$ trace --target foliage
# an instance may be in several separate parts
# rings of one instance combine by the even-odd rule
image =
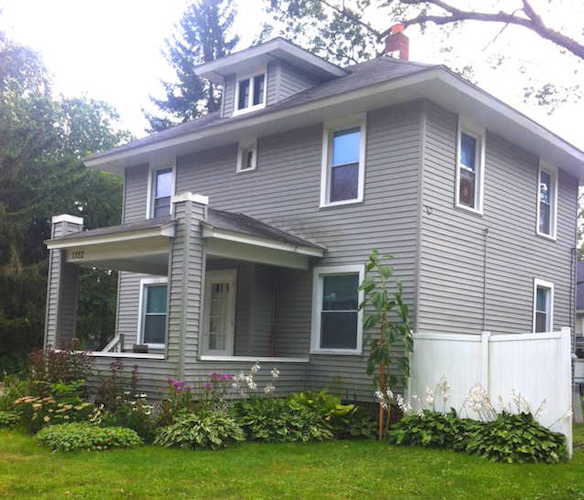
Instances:
[[[50,78],[38,54],[9,40],[4,33],[0,33],[0,289],[4,291],[0,303],[0,359],[9,359],[0,363],[18,364],[32,349],[42,346],[48,253],[43,241],[50,238],[50,219],[53,214],[66,213],[84,216],[87,229],[119,223],[121,201],[121,180],[114,175],[85,168],[80,160],[90,153],[108,149],[129,138],[129,134],[115,129],[118,116],[110,106],[103,102],[85,98],[55,98],[51,92]],[[102,292],[92,285],[104,274],[89,268],[82,271],[81,296],[87,298],[86,290],[92,297],[93,305],[111,291],[111,287]],[[101,309],[98,316],[82,302],[80,306],[80,326],[87,325],[86,314],[97,324],[110,325],[116,309],[110,303]]]
[[[0,427],[12,427],[16,426],[19,422],[19,417],[17,413],[9,411],[0,410]]]
[[[115,359],[110,365],[109,373],[105,374],[100,374],[99,381],[96,393],[96,403],[101,404],[106,411],[116,411],[119,406],[132,399],[132,395],[138,395],[138,390],[139,374],[137,365],[134,366],[129,377],[124,374],[124,367],[123,362],[119,359]]]
[[[100,427],[87,423],[74,423],[70,424],[53,425],[41,430],[35,437],[38,442],[54,451],[60,451],[91,450],[95,451],[113,448],[129,448],[139,446],[143,444],[141,439],[133,430],[120,427]]]
[[[530,413],[512,414],[503,411],[494,421],[486,422],[481,422],[470,436],[465,448],[467,453],[480,455],[496,462],[515,463],[557,463],[567,458],[567,452],[564,434],[554,432],[540,425]]]
[[[196,0],[188,6],[177,28],[179,32],[166,42],[166,58],[176,73],[176,82],[163,81],[165,99],[150,98],[163,114],[161,117],[146,113],[152,131],[159,131],[196,118],[208,112],[219,111],[221,98],[221,89],[213,83],[199,78],[195,71],[196,66],[216,60],[229,54],[238,42],[239,37],[230,35],[236,12],[232,0]]]
[[[26,396],[15,401],[15,410],[18,414],[22,424],[30,433],[35,433],[45,426],[73,422],[81,422],[88,421],[92,415],[95,409],[95,405],[89,402],[81,401],[76,404],[64,403],[56,401],[52,396],[42,397]]]
[[[204,412],[197,414],[186,414],[179,416],[174,424],[159,429],[155,440],[155,444],[166,447],[173,447],[199,449],[219,449],[244,440],[244,433],[234,418],[222,412]]]
[[[91,419],[92,422],[102,426],[108,427],[113,426],[125,427],[133,430],[146,442],[152,442],[155,436],[155,433],[158,423],[153,411],[154,407],[149,403],[145,394],[134,394],[132,398],[126,397],[112,410],[105,410],[102,406],[98,407]]]
[[[64,390],[78,392],[85,388],[83,382],[91,373],[93,359],[85,353],[77,350],[77,344],[74,342],[64,349],[58,350],[51,348],[45,350],[39,349],[32,352],[29,356],[29,383],[32,394],[39,396],[47,396],[56,388],[51,385],[59,383],[64,384],[73,383],[74,387],[62,388]]]
[[[10,411],[14,409],[14,402],[21,397],[26,396],[28,389],[28,383],[15,376],[5,376],[0,386],[0,411]]]
[[[366,267],[365,277],[359,288],[364,292],[364,299],[359,308],[366,310],[366,315],[363,326],[364,330],[375,331],[376,335],[370,335],[369,344],[369,356],[367,366],[367,373],[373,376],[373,381],[378,393],[385,393],[392,387],[400,385],[404,387],[409,373],[409,355],[413,350],[413,337],[410,324],[409,309],[403,298],[402,284],[398,281],[395,292],[390,290],[393,267],[384,265],[377,251],[373,250],[370,255]],[[394,355],[393,349],[398,343],[404,347],[405,353],[398,359],[399,373],[397,377],[391,370]],[[384,410],[389,410],[391,406],[384,407],[380,404],[379,421],[379,438],[382,439],[385,426]]]
[[[353,404],[342,404],[341,399],[337,396],[329,393],[325,389],[318,392],[301,392],[290,395],[288,399],[288,403],[291,409],[295,410],[313,412],[320,415],[323,420],[331,426],[334,437],[338,439],[351,438],[372,438],[375,434],[375,423],[367,413],[361,408]]]
[[[539,424],[530,413],[513,414],[503,411],[492,421],[481,421],[459,418],[454,410],[446,414],[430,410],[425,410],[416,414],[406,415],[388,435],[390,443],[399,445],[444,448],[483,456],[497,462],[514,463],[557,463],[567,457],[565,438],[562,434],[553,432]]]
[[[287,399],[270,399],[252,398],[238,401],[235,406],[235,412],[238,421],[250,440],[277,442],[302,442],[331,440],[333,436],[330,424],[324,420],[320,412],[304,407],[292,408]]]

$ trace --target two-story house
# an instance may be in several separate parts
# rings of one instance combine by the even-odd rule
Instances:
[[[75,336],[78,265],[120,270],[116,330],[111,343],[95,355],[97,366],[107,367],[114,358],[129,358],[127,366],[139,366],[145,390],[162,391],[168,376],[192,382],[216,371],[237,372],[256,360],[280,368],[279,392],[334,387],[353,399],[371,399],[372,387],[366,372],[366,342],[358,287],[371,249],[390,256],[412,310],[415,331],[476,335],[487,329],[494,334],[549,331],[573,325],[577,195],[584,168],[584,153],[509,106],[442,66],[419,64],[387,55],[342,69],[279,37],[196,68],[198,75],[224,87],[221,111],[87,158],[86,166],[116,173],[124,178],[123,224],[84,232],[82,218],[62,214],[53,218],[47,306],[46,344],[58,346]]]

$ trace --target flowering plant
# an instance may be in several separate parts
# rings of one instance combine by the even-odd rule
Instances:
[[[35,433],[44,426],[72,422],[87,421],[94,411],[95,407],[92,403],[81,401],[75,404],[60,402],[49,396],[43,397],[26,396],[18,399],[14,402],[15,410],[19,416],[21,421],[24,425],[31,433]]]

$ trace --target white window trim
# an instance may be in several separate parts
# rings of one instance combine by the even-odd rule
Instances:
[[[205,275],[203,309],[203,322],[201,350],[201,354],[211,356],[233,356],[235,347],[235,325],[237,309],[238,275],[237,268],[232,268],[228,269],[208,270]],[[209,301],[210,297],[210,292],[209,287],[215,282],[223,282],[229,282],[231,285],[231,293],[229,305],[230,334],[226,339],[226,346],[223,353],[218,350],[210,350],[208,346],[209,342],[209,333],[210,305]]]
[[[486,150],[486,130],[459,117],[457,133],[456,162],[455,202],[455,207],[477,214],[483,215],[484,199],[484,181]],[[478,186],[475,186],[475,201],[476,207],[472,208],[460,203],[460,169],[465,167],[461,165],[460,159],[461,147],[461,138],[462,132],[477,139],[478,149],[476,153],[479,171],[477,177]]]
[[[555,241],[557,240],[557,217],[558,195],[558,168],[544,162],[540,161],[538,169],[537,180],[537,192],[536,225],[536,234],[541,237]],[[552,204],[550,216],[551,234],[544,233],[539,231],[540,211],[540,191],[541,173],[544,172],[550,174],[553,185],[552,194]]]
[[[268,76],[267,65],[261,69],[252,73],[237,75],[236,81],[234,107],[233,116],[247,113],[261,109],[266,107],[268,84]],[[264,74],[264,88],[263,101],[259,104],[253,106],[253,95],[254,91],[253,84],[253,79],[257,76]],[[250,79],[250,87],[248,107],[241,109],[238,108],[239,102],[239,95],[240,81]]]
[[[170,208],[170,214],[173,215],[173,207],[172,196],[176,194],[176,164],[168,164],[170,165],[150,166],[148,172],[147,196],[146,207],[146,219],[154,218],[153,215],[153,198],[154,190],[153,183],[154,173],[160,170],[171,168],[172,170],[171,201]]]
[[[168,277],[159,277],[157,278],[142,278],[140,281],[139,302],[139,306],[138,310],[139,312],[136,343],[139,344],[143,344],[143,336],[145,320],[145,314],[144,306],[145,308],[144,294],[145,286],[153,284],[167,284],[167,321],[165,334],[168,335],[168,294]],[[146,344],[149,348],[156,349],[164,349],[166,344],[156,344],[148,343]]]
[[[536,333],[536,316],[537,294],[537,288],[542,287],[550,289],[550,300],[549,323],[549,331],[553,331],[554,321],[554,284],[551,282],[535,278],[534,277],[533,285],[532,328],[533,333]]]
[[[359,308],[357,323],[357,342],[356,349],[328,349],[320,347],[321,321],[321,315],[323,284],[322,277],[327,275],[344,274],[359,274],[359,286],[364,279],[365,269],[364,265],[357,265],[349,265],[331,266],[315,267],[313,270],[313,287],[312,310],[311,337],[311,354],[355,355],[361,355],[363,347],[363,311]],[[358,295],[358,303],[361,304],[364,298],[364,294],[363,290],[359,290]]]
[[[324,123],[322,146],[321,177],[320,208],[326,207],[339,206],[363,202],[364,198],[365,169],[366,159],[367,129],[366,114],[364,113],[341,120]],[[360,143],[359,162],[358,185],[358,198],[333,202],[329,202],[330,192],[330,170],[329,166],[331,153],[331,145],[334,132],[341,130],[353,128],[354,127],[360,127],[361,132]]]
[[[258,154],[257,139],[250,141],[241,141],[238,146],[237,162],[236,167],[236,173],[245,173],[254,171],[257,169],[258,159]],[[243,150],[253,150],[254,152],[252,168],[242,168],[244,160],[243,155]]]

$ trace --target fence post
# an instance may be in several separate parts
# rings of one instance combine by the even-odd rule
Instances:
[[[568,412],[569,418],[566,418],[567,422],[561,422],[566,428],[566,437],[568,448],[568,452],[571,459],[573,452],[573,431],[572,427],[573,423],[573,389],[574,385],[573,380],[573,363],[571,353],[572,351],[571,330],[568,326],[561,329],[561,337],[560,341],[561,349],[561,357],[559,361],[561,364],[560,374],[564,380],[560,380],[563,388],[564,384],[569,384],[569,388],[567,389],[566,400],[568,407]]]
[[[489,393],[489,344],[491,332],[483,331],[481,334],[481,385],[486,392]]]

